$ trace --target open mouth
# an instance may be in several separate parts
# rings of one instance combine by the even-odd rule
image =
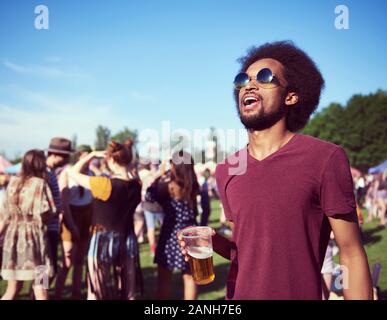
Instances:
[[[244,110],[250,110],[256,107],[260,101],[260,99],[258,97],[250,95],[251,96],[245,96],[242,100],[242,105]]]

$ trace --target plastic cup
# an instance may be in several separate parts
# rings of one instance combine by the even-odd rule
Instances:
[[[189,262],[193,278],[196,284],[200,285],[204,285],[213,282],[215,278],[213,263],[212,231],[211,227],[203,227],[195,226],[186,228],[181,231],[181,235],[185,244],[185,248],[188,254],[191,258]]]

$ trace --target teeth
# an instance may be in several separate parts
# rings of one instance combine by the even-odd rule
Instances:
[[[252,102],[257,102],[258,100],[256,98],[252,97],[247,97],[244,99],[244,103],[250,102],[254,103]]]

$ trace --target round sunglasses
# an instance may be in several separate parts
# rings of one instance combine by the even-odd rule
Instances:
[[[281,86],[281,84],[279,80],[273,73],[269,68],[262,68],[257,74],[255,79],[260,87],[262,88],[269,89]],[[234,82],[234,87],[237,91],[244,87],[252,80],[251,78],[247,73],[243,72],[244,73],[240,73],[235,77]]]

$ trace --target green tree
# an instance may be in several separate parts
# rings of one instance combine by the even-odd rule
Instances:
[[[346,130],[346,139],[344,143],[344,147],[348,153],[349,159],[354,166],[364,171],[380,163],[387,158],[387,104],[387,92],[380,91],[366,96],[358,95],[353,96],[349,101],[346,108],[346,123],[348,123]]]
[[[116,133],[115,135],[111,136],[111,140],[114,140],[120,143],[124,143],[127,139],[132,139],[134,143],[134,146],[138,141],[138,131],[136,130],[130,130],[129,128],[125,127],[124,128],[124,129]]]
[[[219,147],[219,141],[216,130],[214,127],[210,127],[210,131],[209,140],[213,142],[214,146],[214,151],[213,149],[214,154],[214,158],[210,160],[213,160],[216,164],[218,161],[218,156],[220,152]]]
[[[13,165],[21,162],[23,157],[23,155],[19,152],[17,152],[13,155],[15,156],[11,159],[9,159],[9,163],[10,161]]]
[[[309,122],[308,126],[303,130],[303,133],[317,137],[321,139],[329,141],[336,144],[340,144],[342,142],[343,134],[343,125],[345,109],[339,104],[335,103],[331,103],[328,107],[324,108],[321,112],[316,114],[313,119]]]
[[[111,132],[110,131],[108,128],[101,125],[99,125],[96,130],[96,137],[95,146],[96,150],[105,150],[107,147],[110,137]]]
[[[365,96],[361,95],[354,95],[343,108],[340,104],[331,104],[320,112],[316,114],[306,127],[302,132],[316,137],[342,146],[346,151],[351,165],[365,172],[371,167],[377,165],[387,158],[387,128],[386,124],[387,120],[387,92],[381,90]]]

